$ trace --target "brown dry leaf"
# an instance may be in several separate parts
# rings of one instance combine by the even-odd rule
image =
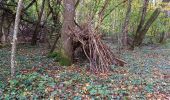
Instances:
[[[133,89],[134,92],[138,92],[139,90],[140,89],[136,86],[134,86]]]
[[[50,87],[49,85],[45,90],[45,92],[49,93],[47,92],[53,92],[54,90],[54,88]]]
[[[91,85],[88,83],[85,84],[86,87]]]
[[[147,93],[146,96],[149,100],[150,99],[153,97],[153,94],[151,93]]]
[[[167,95],[163,94],[164,93],[161,93],[153,95],[155,96],[157,100],[169,100]]]

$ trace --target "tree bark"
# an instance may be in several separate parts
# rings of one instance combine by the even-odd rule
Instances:
[[[137,29],[134,39],[132,47],[133,49],[136,45],[137,46],[138,39],[140,38],[139,35],[141,33],[139,33],[142,29],[143,26],[145,22],[145,18],[147,13],[147,9],[149,2],[149,0],[144,0],[144,1],[141,13],[141,17],[140,22]]]
[[[161,12],[161,9],[159,8],[157,8],[153,13],[149,19],[148,19],[146,23],[143,27],[139,32],[138,34],[139,34],[137,38],[135,39],[137,39],[135,43],[135,46],[137,46],[141,45],[146,34],[152,24],[158,17]]]
[[[4,17],[4,12],[2,10],[2,13],[0,23],[0,45],[3,44],[2,41],[3,33],[3,29]]]
[[[5,14],[4,10],[0,10],[0,49],[1,47],[3,43],[2,44],[3,31],[4,17],[5,17],[4,14]],[[2,3],[5,3],[5,1],[0,1],[1,5],[0,6],[3,7],[5,5]]]
[[[32,1],[28,6],[23,9],[23,11],[25,11],[29,9],[36,1],[37,0],[32,0]]]
[[[49,7],[52,13],[52,17],[54,25],[55,26],[57,35],[56,34],[55,40],[51,48],[50,53],[51,53],[55,50],[56,46],[56,45],[58,41],[61,36],[61,32],[59,31],[61,31],[61,27],[60,16],[59,17],[60,10],[55,11],[51,6],[49,1]],[[59,0],[56,1],[57,4],[55,4],[59,7],[61,6],[61,1]],[[57,8],[59,9],[61,8]]]
[[[50,53],[53,53],[56,47],[58,41],[61,35],[60,34],[59,32],[56,36],[55,40],[51,48]]]
[[[38,15],[38,20],[36,24],[36,25],[32,38],[31,45],[36,45],[37,43],[37,39],[40,28],[41,20],[43,13],[45,5],[45,0],[43,0],[42,3],[41,7],[40,12]]]
[[[22,4],[23,0],[19,0],[17,10],[15,21],[14,30],[13,39],[11,45],[12,43],[11,56],[11,77],[14,78],[15,76],[15,63],[16,59],[15,56],[16,52],[16,48],[17,36],[19,27],[20,17],[22,8]]]
[[[130,17],[131,12],[132,0],[128,0],[128,6],[126,14],[126,17],[123,25],[122,32],[123,33],[122,40],[122,46],[125,48],[127,48],[128,44],[128,28]]]
[[[137,34],[141,29],[143,25],[144,25],[147,12],[148,4],[149,4],[149,0],[144,0],[144,2],[141,15],[141,19],[136,32]]]
[[[63,21],[63,25],[61,31],[62,35],[61,33],[62,47],[61,51],[64,58],[67,59],[68,63],[67,61],[68,65],[71,65],[73,60],[73,52],[72,37],[70,35],[71,31],[70,33],[70,28],[73,28],[75,25],[74,21],[75,13],[75,0],[65,0],[63,1],[64,7],[64,11],[63,16],[64,20]]]
[[[139,29],[137,31],[134,39],[132,48],[134,48],[136,46],[140,46],[141,45],[146,34],[152,24],[158,17],[161,12],[161,8],[156,8],[154,12],[152,13],[151,17],[147,20],[145,24],[144,23],[145,20],[144,19],[142,23],[144,24],[139,26],[141,27],[139,28],[138,26]],[[164,0],[161,2],[165,3],[169,3],[170,1],[170,0]]]

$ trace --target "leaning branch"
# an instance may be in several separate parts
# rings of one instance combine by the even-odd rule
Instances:
[[[24,11],[28,10],[35,2],[37,0],[32,0],[32,2],[24,9],[22,10]]]
[[[118,7],[124,3],[128,1],[129,0],[125,0],[121,2],[110,10],[102,19],[101,22],[108,16],[112,13],[110,12],[114,12],[112,11],[114,10]]]

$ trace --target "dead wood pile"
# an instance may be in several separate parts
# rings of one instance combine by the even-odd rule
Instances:
[[[72,38],[73,36],[73,41],[80,42],[84,52],[89,61],[90,65],[90,71],[97,73],[106,73],[110,71],[111,67],[111,65],[123,66],[127,63],[126,62],[116,57],[108,46],[102,42],[100,35],[96,33],[96,32],[92,30],[90,26],[87,25],[87,26],[80,30],[79,28],[69,29],[71,30]]]

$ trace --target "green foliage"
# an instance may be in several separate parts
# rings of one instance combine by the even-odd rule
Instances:
[[[57,52],[52,52],[54,53],[51,53],[47,56],[53,58],[57,58],[57,60],[60,56],[61,55]]]
[[[69,59],[66,58],[66,56],[65,58],[61,52],[55,52],[51,53],[47,56],[53,58],[58,62],[59,62],[59,64],[63,66],[67,66],[71,64],[70,63]]]
[[[148,84],[145,88],[146,91],[150,93],[153,93],[154,92],[153,88],[154,90],[153,84]]]
[[[3,46],[0,42],[0,49],[4,47]]]
[[[46,91],[47,86],[49,86],[54,87],[56,83],[55,82],[52,78],[48,76],[44,76],[38,73],[34,72],[35,73],[23,74],[18,74],[16,77],[16,79],[9,80],[8,84],[2,89],[4,89],[3,92],[2,98],[5,99],[27,99],[25,98],[29,99],[33,98],[36,99],[45,98],[51,94],[47,92],[49,91]]]
[[[18,74],[15,80],[7,80],[8,76],[10,76],[10,69],[7,70],[10,62],[9,56],[10,54],[9,49],[4,48],[0,50],[0,54],[1,58],[0,57],[1,74],[6,77],[7,83],[0,81],[0,95],[3,94],[0,99],[12,100],[15,99],[23,100],[32,98],[33,99],[47,99],[55,97],[60,97],[60,99],[66,99],[81,100],[85,97],[95,100],[95,99],[100,100],[104,99],[111,100],[128,100],[132,99],[137,100],[139,99],[144,100],[148,99],[147,97],[147,93],[153,94],[157,91],[161,91],[161,92],[166,94],[170,88],[168,83],[166,79],[162,79],[159,77],[155,77],[156,75],[161,73],[159,71],[155,73],[154,68],[160,68],[161,70],[165,70],[169,69],[168,62],[170,51],[169,53],[169,48],[164,48],[160,47],[157,49],[150,49],[150,46],[143,49],[142,48],[136,49],[132,52],[131,51],[123,52],[120,56],[128,62],[129,66],[123,67],[112,65],[112,70],[114,71],[110,75],[105,78],[92,75],[87,72],[85,67],[80,68],[73,66],[67,66],[69,67],[62,66],[55,70],[50,68],[56,66],[52,64],[54,60],[46,57],[41,57],[41,48],[19,46],[18,48],[17,63],[20,68],[28,68],[26,64],[30,64],[30,66],[37,65],[41,67],[37,72],[25,74]],[[46,92],[48,87],[54,88],[54,90],[50,92]],[[50,55],[55,58],[56,54]],[[2,81],[6,79],[1,78]],[[46,70],[43,70],[44,66]],[[52,78],[48,76],[54,77]],[[165,49],[167,50],[161,50]],[[45,67],[48,66],[48,68]],[[8,72],[8,74],[5,73]]]
[[[70,60],[68,58],[62,57],[59,61],[60,65],[65,66],[69,66],[70,64]]]
[[[90,95],[95,96],[96,95],[100,95],[101,97],[108,96],[111,92],[111,91],[107,89],[109,88],[105,85],[91,85],[87,87],[88,92],[89,90]]]
[[[170,48],[170,39],[167,39],[165,43],[161,45],[165,48]]]
[[[111,0],[106,8],[105,12],[102,14],[105,15],[109,14],[110,15],[106,17],[101,24],[99,30],[100,28],[101,33],[105,34],[109,34],[120,33],[122,30],[122,26],[124,22],[125,16],[127,9],[127,2],[123,3],[122,4],[118,6],[117,5],[122,1],[120,0]],[[98,24],[99,19],[98,14],[99,12],[102,8],[104,4],[104,0],[96,1],[92,1],[86,0],[88,1],[80,2],[80,3],[77,9],[77,12],[79,16],[77,16],[78,21],[80,24],[86,22],[87,20],[87,15],[90,13],[94,14],[94,21],[93,19],[95,26]],[[162,12],[158,17],[156,21],[152,24],[148,32],[147,33],[146,37],[149,36],[149,38],[144,40],[146,44],[147,43],[157,43],[158,41],[158,35],[163,32],[168,32],[170,29],[169,30],[170,19],[165,12]],[[141,13],[141,8],[143,5],[143,1],[139,0],[133,0],[132,4],[132,8],[129,25],[128,26],[128,31],[130,35],[134,35],[137,29],[138,25],[140,21]],[[153,13],[156,8],[160,6],[159,5],[160,1],[157,1],[157,5],[154,5],[151,1],[148,6],[146,18],[144,24],[148,20]],[[114,9],[110,14],[110,10],[113,9],[114,7]],[[81,12],[82,10],[83,12],[83,13]]]

